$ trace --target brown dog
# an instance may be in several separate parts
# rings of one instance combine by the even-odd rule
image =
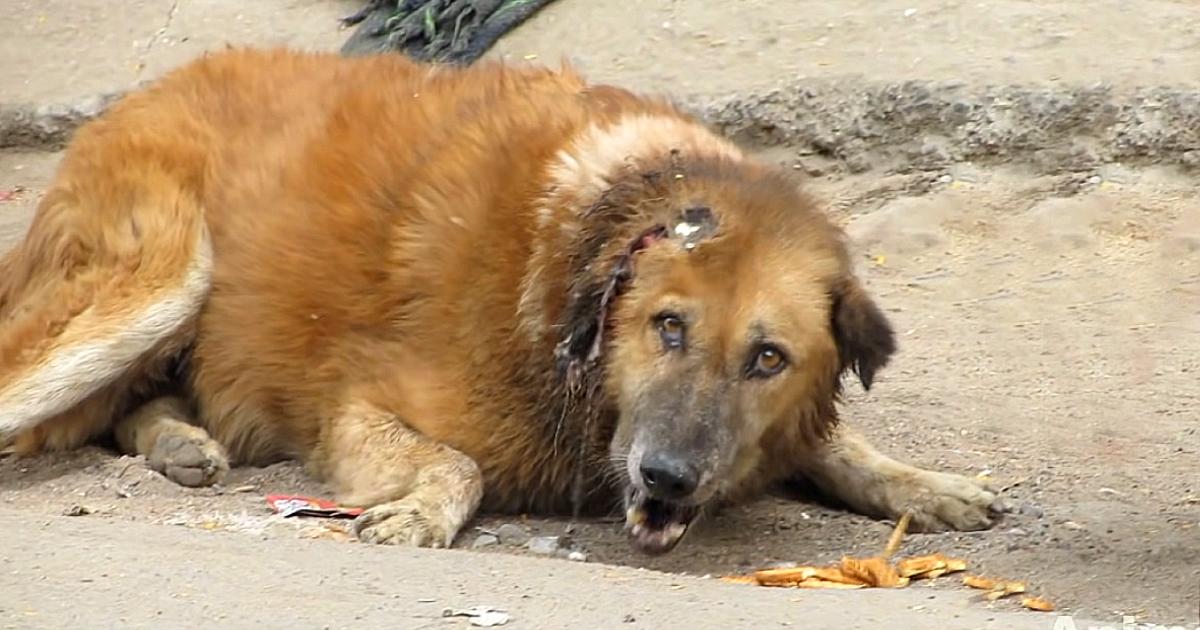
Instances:
[[[574,72],[484,65],[464,70],[427,67],[391,55],[356,59],[281,51],[231,51],[206,57],[133,94],[78,132],[24,242],[0,261],[0,430],[16,453],[71,448],[110,430],[122,447],[186,486],[215,483],[229,465],[297,457],[335,488],[341,502],[368,507],[355,526],[364,541],[448,546],[475,511],[609,509],[623,497],[631,542],[648,553],[670,550],[704,508],[744,498],[778,481],[801,476],[862,513],[891,518],[912,507],[918,530],[986,528],[995,496],[972,480],[897,463],[836,422],[839,378],[852,369],[867,387],[895,349],[891,327],[851,272],[842,235],[788,180],[668,105],[611,87],[586,85]]]

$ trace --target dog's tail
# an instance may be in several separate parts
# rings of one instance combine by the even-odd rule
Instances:
[[[211,284],[213,254],[200,203],[169,174],[151,172],[128,178],[102,172],[75,188],[59,187],[47,193],[23,242],[0,260],[0,444],[20,433],[67,412],[128,373],[136,365],[144,365],[148,355],[178,343],[202,306]]]

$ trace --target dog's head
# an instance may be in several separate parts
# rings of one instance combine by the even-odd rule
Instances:
[[[633,217],[620,226],[619,249],[603,272],[611,278],[607,291],[599,291],[605,340],[605,388],[619,418],[611,444],[611,459],[625,485],[626,526],[634,546],[648,553],[664,553],[675,546],[704,507],[764,481],[782,463],[769,461],[773,452],[804,452],[803,446],[825,437],[836,421],[835,402],[842,373],[853,370],[866,388],[894,350],[893,333],[887,320],[852,274],[841,232],[781,174],[740,160],[715,159],[690,163],[676,161],[650,173],[631,174],[608,193],[604,206]],[[780,450],[780,441],[795,445]]]

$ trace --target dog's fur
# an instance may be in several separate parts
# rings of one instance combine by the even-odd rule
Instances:
[[[675,506],[684,512],[746,497],[777,481],[801,476],[860,512],[890,518],[911,507],[919,530],[988,526],[995,495],[972,480],[897,463],[836,422],[840,375],[852,369],[867,387],[894,350],[891,328],[851,270],[841,234],[789,181],[669,105],[612,87],[588,85],[572,71],[483,65],[467,69],[428,68],[394,56],[360,58],[237,49],[205,57],[129,96],[78,132],[24,242],[0,260],[0,434],[18,454],[73,448],[106,433],[181,484],[217,482],[229,464],[300,458],[348,504],[368,507],[356,527],[364,540],[447,546],[476,509],[539,511],[613,507],[624,493],[632,529],[647,523],[646,457],[664,454],[695,474],[697,488]],[[666,551],[680,536],[659,531],[633,537],[648,552]],[[787,358],[781,372],[769,375],[757,367],[766,343]]]

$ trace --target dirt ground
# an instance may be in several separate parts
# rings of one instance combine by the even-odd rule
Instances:
[[[1169,168],[1108,166],[1057,175],[1033,174],[1018,164],[958,164],[932,171],[828,174],[807,182],[854,237],[864,277],[901,331],[901,352],[868,395],[852,388],[845,415],[890,453],[925,466],[989,477],[1018,509],[989,532],[911,536],[905,552],[937,551],[968,557],[980,573],[1019,577],[1071,613],[1118,625],[1123,614],[1158,623],[1200,624],[1200,476],[1195,469],[1200,448],[1200,209],[1194,175]],[[1025,2],[807,2],[681,3],[657,0],[624,4],[562,0],[501,42],[494,55],[552,60],[569,51],[593,76],[638,87],[703,95],[763,87],[782,77],[855,75],[917,77],[987,82],[1072,80],[1151,85],[1185,82],[1195,61],[1197,12],[1185,2],[1115,3]],[[262,538],[266,548],[295,549],[294,538],[335,537],[319,523],[271,516],[262,499],[265,493],[324,493],[293,464],[235,470],[221,489],[181,490],[134,460],[94,447],[76,454],[0,460],[0,507],[35,529],[65,527],[63,512],[82,505],[94,536],[134,536],[169,543],[142,526],[179,525],[229,542]],[[674,554],[651,560],[629,551],[616,521],[576,523],[570,537],[589,562],[699,575],[728,573],[780,562],[824,562],[877,549],[891,525],[780,496],[730,511],[699,529]],[[25,190],[0,205],[0,250],[18,239],[59,158],[56,153],[0,152],[0,191]],[[75,89],[59,54],[35,54],[30,39],[21,69],[0,63],[1,100],[46,100]],[[455,545],[469,549],[509,522],[536,536],[564,534],[566,520],[481,517]],[[239,2],[213,2],[202,23],[177,19],[164,31],[196,48],[217,45],[213,16]],[[315,11],[311,26],[354,3],[263,2]],[[116,63],[112,72],[89,75],[94,91],[128,80]],[[529,550],[503,540],[476,553],[531,556]],[[983,627],[980,622],[929,615],[907,623]],[[38,11],[28,2],[5,29],[38,22]],[[70,31],[53,38],[56,53],[70,49],[83,35]],[[106,67],[103,56],[67,53],[84,66]],[[920,588],[943,597],[960,589],[947,582]],[[924,609],[924,591],[902,605],[907,613]],[[361,555],[364,546],[341,541],[327,545]],[[792,165],[794,156],[773,150],[771,158]],[[1016,606],[1003,601],[990,611],[999,616]],[[993,24],[1002,35],[984,34],[981,23]],[[341,42],[326,32],[321,42]]]

